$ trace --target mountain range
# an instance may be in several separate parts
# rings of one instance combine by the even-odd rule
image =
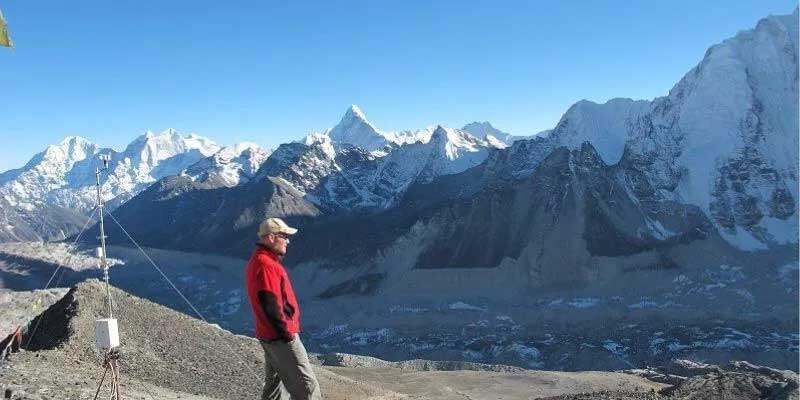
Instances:
[[[269,151],[248,143],[224,149],[199,135],[183,136],[172,130],[138,137],[121,153],[73,136],[33,157],[23,168],[0,173],[1,240],[59,239],[77,232],[94,206],[94,170],[101,154],[111,157],[109,174],[101,174],[103,199],[132,234],[150,246],[246,255],[259,220],[268,215],[284,217],[302,228],[296,243],[306,249],[293,262],[320,261],[329,264],[367,265],[381,271],[380,255],[424,226],[429,236],[412,265],[416,268],[495,268],[507,263],[520,263],[537,283],[552,263],[574,270],[575,274],[554,274],[553,279],[585,277],[594,257],[627,257],[658,252],[653,262],[661,262],[673,248],[713,244],[720,254],[742,251],[770,252],[797,244],[798,83],[797,66],[797,13],[763,18],[757,26],[709,48],[701,62],[689,71],[665,96],[649,101],[618,98],[601,104],[583,100],[570,107],[553,129],[531,137],[515,137],[486,123],[471,123],[459,130],[438,125],[414,131],[390,132],[377,129],[357,106],[351,106],[335,127]]]

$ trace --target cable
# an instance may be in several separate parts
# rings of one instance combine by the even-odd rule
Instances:
[[[200,318],[202,320],[207,323],[208,322],[204,317],[194,306],[173,283],[133,238],[127,231],[112,214],[107,212],[106,214],[117,224],[123,232],[142,253],[145,257],[151,264],[180,296]]]
[[[92,217],[97,210],[97,207],[94,207],[89,215],[89,217],[79,233],[76,237],[74,241],[69,245],[73,250],[77,242],[80,238],[84,232],[89,223],[92,219]],[[63,266],[62,264],[58,264],[56,269],[51,276],[44,288],[45,291],[48,288],[56,274]],[[71,255],[72,258],[75,255]]]
[[[205,324],[210,324],[203,316],[181,292],[157,265],[121,224],[111,213],[106,212],[106,215],[110,217],[145,257],[150,263],[191,308],[200,318]],[[261,381],[261,376],[253,370],[252,366],[243,358],[243,363],[251,373],[255,377],[256,381]],[[229,344],[223,341],[232,353],[238,354]]]
[[[97,207],[92,209],[86,222],[75,239],[69,247],[71,247],[70,251],[74,250],[76,244],[82,235],[85,231],[94,214],[97,210]],[[44,319],[47,312],[47,308],[36,321],[36,323],[32,332],[29,336],[24,348],[28,349],[31,342],[36,333],[41,322]],[[59,263],[58,265],[45,286],[42,290],[47,290],[58,272],[64,265]],[[71,254],[67,261],[71,260],[74,255],[75,254]]]

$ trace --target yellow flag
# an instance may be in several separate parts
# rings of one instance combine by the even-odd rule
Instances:
[[[1,10],[0,12],[0,45],[7,47],[13,47],[13,43],[10,38],[8,32],[6,23],[4,19]]]

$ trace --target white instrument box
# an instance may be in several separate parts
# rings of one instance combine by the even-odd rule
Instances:
[[[118,347],[120,343],[119,340],[119,336],[117,319],[111,318],[107,318],[105,319],[99,319],[95,321],[95,336],[97,347],[104,349],[112,349]]]

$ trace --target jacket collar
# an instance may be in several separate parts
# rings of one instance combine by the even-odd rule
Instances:
[[[256,251],[266,253],[271,258],[276,261],[280,261],[280,257],[265,245],[263,243],[257,242],[256,245]]]

